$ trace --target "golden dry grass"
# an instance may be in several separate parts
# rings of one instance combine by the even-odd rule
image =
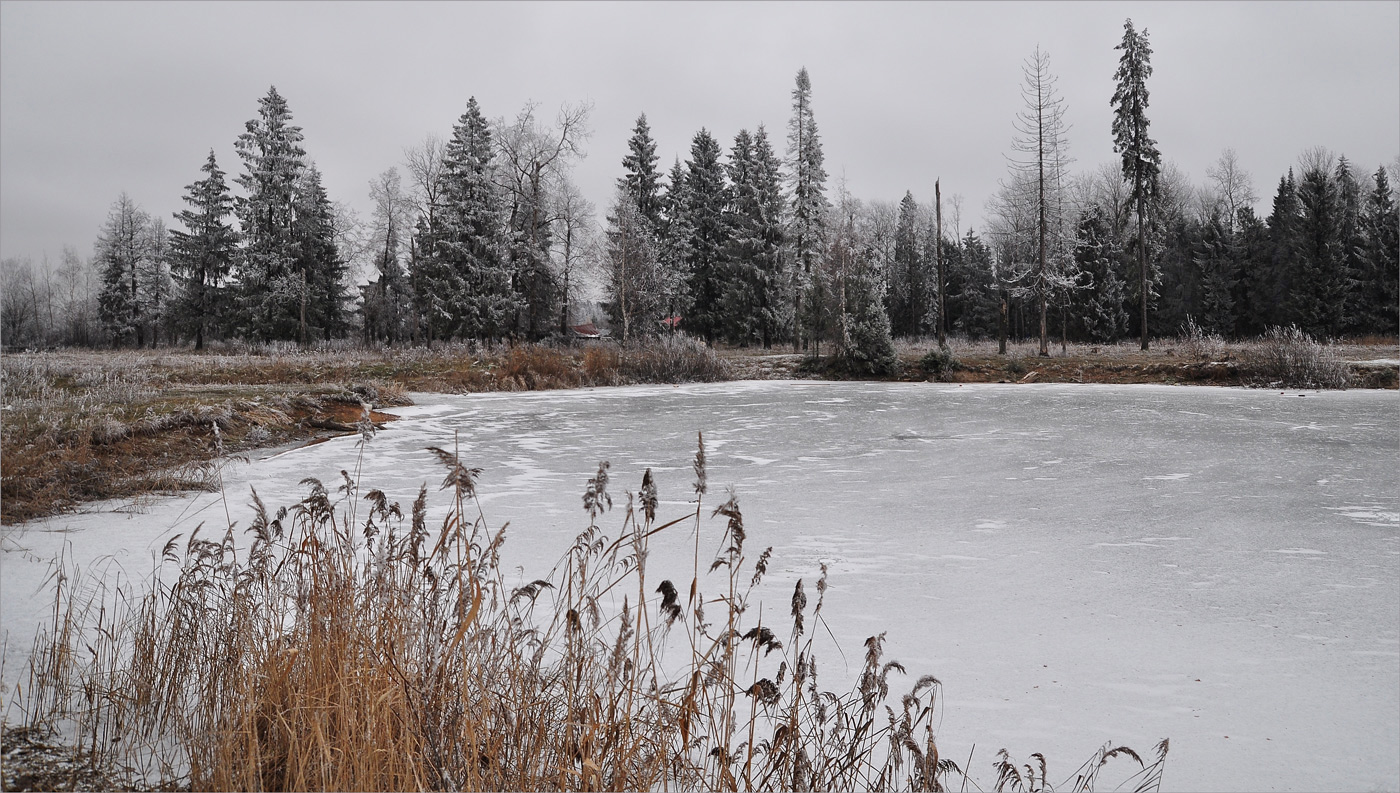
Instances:
[[[836,691],[822,685],[813,639],[827,594],[824,568],[810,587],[799,580],[782,608],[753,600],[773,551],[752,552],[740,505],[733,496],[710,506],[702,438],[695,458],[694,509],[666,519],[649,469],[637,490],[618,493],[605,462],[587,483],[583,502],[588,521],[549,575],[521,586],[508,586],[498,558],[508,530],[489,525],[477,499],[476,474],[453,453],[434,449],[443,466],[446,515],[430,523],[427,485],[407,511],[349,478],[330,486],[310,479],[302,502],[271,513],[258,500],[247,546],[230,529],[171,539],[152,582],[139,586],[59,568],[52,622],[40,636],[10,723],[28,732],[64,735],[74,768],[102,769],[106,785],[258,790],[948,790],[972,784],[957,761],[941,755],[933,732],[942,686],[934,676],[907,677],[901,664],[884,656],[884,634],[868,637],[855,685]],[[1150,764],[1129,749],[1105,747],[1062,786],[1090,790],[1108,760],[1137,765],[1129,784],[1148,791],[1160,785],[1166,742]],[[688,580],[648,577],[651,546],[692,530],[695,556]],[[996,789],[1046,790],[1044,766],[1028,777],[1000,753]]]

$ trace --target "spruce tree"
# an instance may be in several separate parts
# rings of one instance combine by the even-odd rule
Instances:
[[[230,275],[237,252],[237,233],[227,219],[232,215],[233,201],[212,148],[202,170],[206,177],[186,187],[185,202],[193,207],[174,214],[187,231],[170,230],[171,268],[179,291],[171,309],[178,329],[194,333],[196,350],[203,349],[206,332],[211,328],[220,328],[230,309],[225,281]]]
[[[298,187],[305,164],[301,127],[291,124],[292,116],[284,98],[272,87],[259,102],[258,117],[247,122],[234,146],[246,168],[236,181],[247,192],[234,203],[245,242],[238,271],[240,324],[248,335],[264,340],[296,338],[299,331],[303,284],[294,264],[298,260],[295,205]]]
[[[300,292],[301,304],[298,308],[298,337],[301,344],[306,345],[314,335],[321,339],[344,337],[349,328],[346,306],[347,300],[347,264],[341,255],[337,244],[335,211],[322,184],[320,172],[312,163],[302,173],[295,205],[297,221],[294,227],[297,257],[293,268],[302,280]]]
[[[949,255],[948,270],[949,274],[950,306],[955,302],[951,299],[956,295],[958,308],[956,323],[952,326],[972,340],[991,338],[997,334],[1000,312],[1000,297],[994,281],[992,251],[973,229],[969,229],[965,237],[954,246],[945,246],[945,255]]]
[[[659,158],[656,154],[656,142],[652,139],[645,112],[637,118],[632,137],[628,141],[629,152],[622,161],[626,174],[617,181],[637,206],[643,217],[657,230],[661,226],[662,204],[660,193],[660,175],[656,167]]]
[[[807,281],[823,252],[825,243],[825,221],[829,204],[825,196],[825,180],[824,157],[812,107],[810,78],[804,66],[797,74],[795,87],[792,93],[792,116],[789,122],[787,156],[788,160],[791,209],[787,238],[791,250],[794,306],[794,316],[802,316],[801,303],[808,286]],[[801,333],[794,335],[794,348],[798,346]]]
[[[499,338],[508,333],[519,304],[512,288],[510,269],[503,255],[505,236],[496,188],[491,179],[494,153],[491,130],[474,97],[454,128],[446,149],[444,164],[444,207],[441,217],[441,230],[434,241],[441,265],[433,270],[427,289],[441,290],[441,312],[433,318],[441,329],[464,337],[480,339]]]
[[[898,219],[894,242],[893,271],[890,279],[890,322],[892,333],[903,336],[917,336],[923,329],[922,324],[928,305],[925,295],[927,283],[923,269],[924,261],[919,249],[918,238],[919,207],[911,192],[907,191],[900,203]]]
[[[1362,331],[1367,314],[1361,281],[1365,276],[1365,268],[1362,258],[1362,240],[1361,217],[1363,199],[1360,186],[1346,157],[1341,155],[1335,170],[1339,206],[1338,231],[1339,257],[1344,280],[1345,296],[1341,326],[1349,333]]]
[[[1234,293],[1237,277],[1234,259],[1231,254],[1231,235],[1227,223],[1219,212],[1214,212],[1204,223],[1196,250],[1194,265],[1200,279],[1198,301],[1194,313],[1197,324],[1206,333],[1229,337],[1235,336],[1235,314]]]
[[[753,176],[755,199],[754,231],[754,264],[758,271],[758,320],[760,341],[765,348],[770,348],[781,334],[790,301],[786,300],[788,281],[784,272],[784,203],[782,194],[780,162],[771,145],[764,126],[760,123],[754,136],[753,149]]]
[[[1252,337],[1262,335],[1268,324],[1266,316],[1270,308],[1263,303],[1267,293],[1271,251],[1268,228],[1250,206],[1243,206],[1236,212],[1235,232],[1232,238],[1231,253],[1237,275],[1234,297],[1236,308],[1236,337]]]
[[[1122,177],[1131,187],[1128,200],[1135,205],[1137,224],[1136,249],[1139,267],[1138,291],[1141,325],[1141,348],[1146,351],[1149,346],[1148,316],[1150,297],[1145,226],[1148,209],[1157,192],[1157,181],[1160,170],[1160,156],[1155,142],[1148,134],[1149,122],[1145,113],[1150,101],[1146,81],[1152,74],[1150,59],[1152,53],[1145,28],[1139,35],[1128,18],[1122,42],[1114,48],[1123,51],[1115,77],[1116,88],[1110,103],[1116,109],[1112,126],[1115,152],[1122,155]]]
[[[147,318],[143,313],[142,272],[148,268],[152,252],[151,218],[123,192],[113,204],[95,247],[95,264],[100,274],[101,284],[98,299],[99,316],[115,347],[129,340],[133,340],[138,348],[144,346]]]
[[[1342,332],[1347,285],[1341,235],[1341,195],[1328,154],[1320,150],[1314,150],[1306,156],[1297,191],[1300,214],[1297,241],[1296,275],[1291,294],[1294,316],[1300,329],[1316,338],[1338,336]]]
[[[687,213],[689,202],[686,192],[685,170],[677,156],[669,173],[665,190],[661,198],[662,222],[659,234],[657,253],[664,293],[664,311],[669,327],[674,328],[674,318],[686,316],[689,311],[688,285],[691,242],[694,232]]]
[[[1379,167],[1374,177],[1374,187],[1366,196],[1362,217],[1362,229],[1360,246],[1363,278],[1361,282],[1366,310],[1366,328],[1368,332],[1389,335],[1396,333],[1400,319],[1397,315],[1400,310],[1400,220],[1385,168]]]
[[[1125,286],[1117,271],[1118,246],[1112,233],[1110,221],[1100,204],[1092,204],[1082,215],[1077,225],[1074,253],[1079,275],[1078,289],[1074,292],[1074,305],[1087,338],[1096,342],[1114,342],[1127,333],[1129,320],[1125,306],[1127,297]]]
[[[729,235],[724,215],[729,192],[720,158],[720,148],[711,134],[703,128],[694,137],[691,149],[691,159],[686,163],[684,216],[692,230],[687,261],[689,309],[682,322],[687,330],[712,343],[723,330],[722,306],[724,257]]]
[[[1267,267],[1258,276],[1256,292],[1251,296],[1251,304],[1259,310],[1258,324],[1265,328],[1297,322],[1292,305],[1292,295],[1297,277],[1301,212],[1293,169],[1289,168],[1286,176],[1281,177],[1267,222],[1268,232],[1268,246]]]
[[[759,238],[760,222],[752,137],[746,128],[736,135],[727,169],[730,185],[730,201],[724,214],[727,237],[721,276],[720,321],[725,338],[731,343],[747,346],[758,337],[758,307],[762,285],[762,272],[757,261],[762,244]]]
[[[898,368],[898,360],[893,347],[889,317],[885,308],[884,282],[879,265],[870,255],[871,245],[863,237],[857,219],[861,204],[846,192],[843,184],[838,201],[838,219],[833,225],[833,237],[827,252],[827,262],[813,281],[830,290],[838,332],[835,357],[837,366],[854,375],[883,376],[894,374]],[[813,322],[812,330],[819,330],[821,326]],[[821,294],[812,291],[811,296],[815,298]],[[814,334],[814,340],[820,340],[820,334]],[[818,305],[814,299],[812,309]]]

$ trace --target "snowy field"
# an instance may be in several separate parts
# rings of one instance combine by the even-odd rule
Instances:
[[[1400,786],[1400,429],[1400,399],[1394,391],[1292,392],[1161,386],[864,384],[785,381],[458,396],[424,394],[366,446],[361,480],[408,506],[423,481],[435,489],[443,474],[424,446],[459,444],[466,463],[484,468],[479,484],[488,520],[511,523],[504,558],[527,581],[546,573],[586,522],[580,495],[600,460],[611,461],[615,533],[627,489],[637,489],[646,466],[657,474],[665,518],[689,510],[696,431],[705,432],[712,508],[735,486],[747,522],[749,556],[774,545],[765,606],[784,615],[793,581],[805,577],[809,590],[824,560],[832,573],[824,614],[849,663],[833,649],[821,653],[826,687],[855,672],[865,636],[888,630],[887,656],[944,681],[944,710],[935,722],[943,754],[963,762],[975,741],[974,775],[990,781],[993,753],[1004,745],[1017,760],[1043,751],[1057,783],[1109,739],[1147,753],[1162,736],[1173,742],[1163,787],[1174,790],[1393,790]],[[145,575],[166,539],[202,523],[223,527],[225,506],[216,493],[127,505],[5,529],[0,564],[6,686],[13,685],[50,594],[39,588],[49,560],[65,548],[79,564],[108,556],[131,576]],[[228,468],[225,477],[233,519],[246,526],[249,484],[274,508],[300,499],[305,475],[338,483],[341,469],[356,470],[357,438],[342,438]],[[654,550],[647,580],[690,579],[690,538],[681,527]],[[713,553],[723,526],[707,520],[701,553]]]

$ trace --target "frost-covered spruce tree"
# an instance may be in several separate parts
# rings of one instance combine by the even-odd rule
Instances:
[[[617,181],[637,206],[643,217],[658,231],[662,222],[661,178],[656,166],[659,158],[656,154],[656,142],[652,139],[645,112],[636,119],[633,134],[628,142],[628,153],[621,162],[626,173]]]
[[[848,193],[843,183],[838,190],[838,201],[834,211],[831,243],[827,251],[826,278],[814,278],[828,284],[834,301],[837,329],[835,357],[839,366],[852,374],[882,376],[896,373],[898,364],[891,336],[890,322],[885,307],[884,282],[879,264],[869,255],[871,247],[860,226],[861,203]]]
[[[790,304],[787,298],[790,281],[786,276],[784,251],[785,241],[784,219],[785,207],[782,192],[780,162],[773,149],[764,126],[760,123],[754,136],[752,175],[755,201],[751,227],[753,258],[758,277],[758,338],[766,349],[782,336]]]
[[[683,320],[683,326],[689,331],[712,343],[723,330],[722,304],[724,255],[729,233],[724,214],[729,194],[718,144],[709,132],[703,128],[692,138],[691,159],[686,162],[685,193],[686,202],[683,212],[691,229],[687,265],[689,309]]]
[[[689,263],[691,259],[691,242],[694,232],[687,213],[689,202],[686,192],[685,170],[677,156],[668,175],[667,183],[661,198],[662,222],[658,240],[658,258],[663,278],[665,316],[669,321],[689,314]],[[675,326],[673,321],[668,327]]]
[[[727,232],[720,278],[720,323],[723,335],[730,343],[748,346],[757,336],[756,317],[762,277],[754,259],[761,242],[757,238],[757,186],[754,178],[753,141],[748,129],[741,129],[735,138],[726,169],[730,184],[729,203],[725,208],[723,217]]]
[[[238,268],[238,310],[241,328],[246,335],[264,340],[297,338],[302,300],[301,273],[293,271],[298,260],[295,203],[305,160],[301,127],[292,124],[292,115],[286,102],[273,86],[259,102],[258,117],[247,122],[234,147],[244,164],[244,172],[236,180],[246,193],[234,202],[244,241]]]
[[[337,243],[335,210],[323,186],[319,170],[312,164],[307,165],[299,181],[295,205],[296,221],[294,228],[296,248],[294,271],[301,279],[297,321],[299,342],[304,345],[314,337],[322,339],[345,336],[349,328],[346,306],[348,299],[346,284],[347,264],[341,254]]]
[[[1148,316],[1151,299],[1147,256],[1146,221],[1148,211],[1157,191],[1157,181],[1160,170],[1160,155],[1155,142],[1148,134],[1149,121],[1145,113],[1150,99],[1145,80],[1152,75],[1151,56],[1147,30],[1136,32],[1130,19],[1126,19],[1123,40],[1114,48],[1123,51],[1115,77],[1116,87],[1110,102],[1115,111],[1112,127],[1114,151],[1122,155],[1122,178],[1131,187],[1128,199],[1135,207],[1137,224],[1136,249],[1139,266],[1138,292],[1141,328],[1141,350],[1147,350],[1149,346]]]
[[[945,254],[948,258],[950,306],[955,296],[958,309],[954,327],[968,338],[977,339],[991,338],[997,334],[1000,302],[994,279],[991,248],[971,228],[955,248],[945,245]]]
[[[508,333],[517,308],[517,300],[512,288],[510,268],[504,257],[504,231],[497,190],[492,181],[493,151],[491,130],[474,97],[454,128],[444,154],[444,208],[439,214],[440,228],[435,236],[436,266],[431,269],[424,287],[435,294],[429,326],[438,336],[455,335],[478,339],[500,338]]]
[[[192,208],[176,213],[175,217],[186,230],[170,230],[170,267],[177,289],[171,311],[177,331],[194,334],[196,350],[203,349],[205,336],[210,330],[220,331],[231,307],[226,282],[231,273],[237,250],[238,233],[228,221],[232,214],[233,200],[212,148],[202,170],[206,177],[186,187],[184,199]]]
[[[1360,251],[1362,274],[1360,290],[1363,295],[1366,326],[1371,333],[1393,334],[1400,324],[1397,314],[1400,309],[1400,220],[1385,168],[1381,166],[1374,176],[1374,187],[1367,195],[1362,213]]]
[[[795,88],[792,93],[792,116],[789,122],[787,156],[790,205],[790,216],[786,235],[792,263],[792,291],[794,302],[793,312],[795,317],[817,317],[821,311],[804,313],[800,305],[807,291],[814,288],[808,281],[816,263],[823,254],[825,245],[825,221],[829,204],[825,196],[826,173],[820,139],[812,107],[812,88],[807,70],[803,67],[797,72]],[[793,339],[795,350],[806,332],[800,320]]]
[[[731,203],[726,215],[730,236],[726,251],[727,271],[723,300],[725,335],[732,342],[746,345],[755,342],[769,348],[779,330],[785,306],[782,302],[782,216],[783,208],[779,164],[761,124],[755,136],[742,129],[736,137],[728,168],[731,185]]]
[[[1077,265],[1080,290],[1076,290],[1074,298],[1075,311],[1080,319],[1087,338],[1097,342],[1114,342],[1127,333],[1126,288],[1118,274],[1116,264],[1120,253],[1112,232],[1110,220],[1100,204],[1094,203],[1082,214],[1078,223],[1074,253]]]
[[[114,346],[119,346],[130,341],[138,347],[144,346],[149,318],[145,313],[146,301],[142,296],[143,274],[152,267],[152,261],[158,254],[150,216],[123,192],[113,204],[95,245],[95,265],[101,280],[98,305],[100,319]]]

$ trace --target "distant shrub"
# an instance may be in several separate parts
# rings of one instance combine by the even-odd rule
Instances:
[[[713,382],[726,380],[732,377],[730,366],[703,342],[683,334],[667,334],[640,346],[624,349],[617,364],[626,382],[663,383],[700,382]]]
[[[1217,334],[1205,332],[1195,321],[1192,317],[1188,316],[1179,341],[1182,352],[1185,356],[1201,360],[1216,360],[1223,356],[1226,348],[1226,344],[1223,338]]]
[[[920,366],[927,375],[937,380],[944,381],[948,379],[952,373],[962,368],[961,362],[949,348],[943,348],[930,351],[920,359]]]
[[[1008,359],[1005,365],[1005,369],[1009,374],[1019,376],[1024,374],[1027,370],[1024,359],[1018,355]]]
[[[1345,389],[1351,381],[1350,368],[1330,347],[1319,343],[1295,325],[1270,328],[1256,344],[1246,350],[1243,370],[1247,381],[1259,386],[1274,387],[1328,389]]]

